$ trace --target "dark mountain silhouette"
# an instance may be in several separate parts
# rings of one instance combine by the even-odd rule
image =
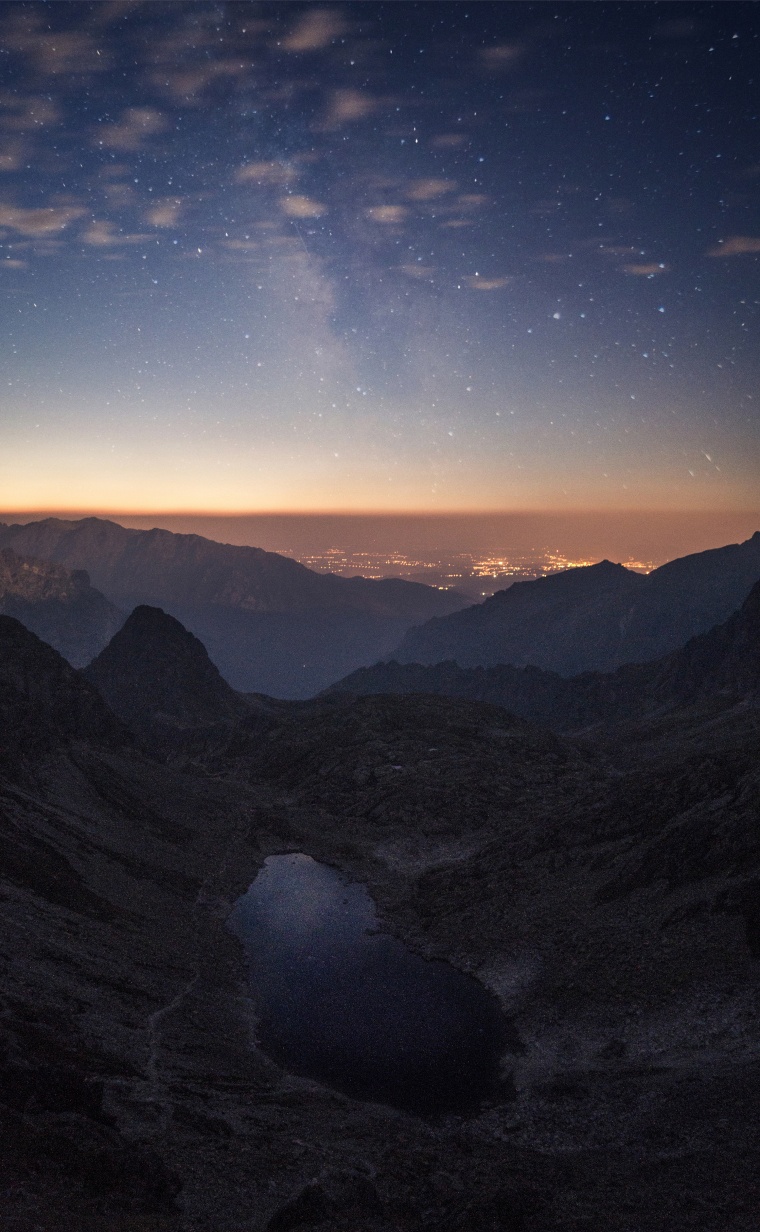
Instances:
[[[82,673],[98,690],[115,714],[133,731],[150,744],[182,746],[191,738],[217,725],[235,721],[250,711],[246,701],[228,685],[210,659],[202,643],[183,627],[181,623],[158,608],[143,605],[136,608],[108,645]]]
[[[582,1226],[613,1232],[717,1232],[755,1232],[760,1080],[756,1009],[760,992],[759,707],[719,709],[720,699],[752,698],[757,679],[757,590],[736,617],[658,663],[613,674],[662,708],[654,742],[616,725],[614,759],[604,739],[610,724],[580,739],[550,733],[494,705],[452,697],[334,697],[264,703],[244,718],[195,639],[163,613],[141,609],[111,646],[109,677],[134,715],[189,721],[205,749],[188,770],[145,755],[82,675],[14,619],[0,616],[0,701],[4,751],[0,766],[0,1182],[8,1227],[197,1229],[329,1227],[332,1232],[506,1228],[545,1232]],[[263,1053],[255,1037],[256,989],[247,983],[244,954],[224,922],[268,854],[304,851],[369,885],[386,928],[431,958],[447,959],[494,990],[517,1034],[503,1054],[504,1077],[479,1117],[427,1121],[345,1096],[282,1070]],[[320,903],[298,902],[298,922],[309,924]]]
[[[75,667],[82,666],[101,650],[123,622],[124,615],[90,584],[88,574],[82,570],[72,570],[38,559],[18,556],[8,547],[0,549],[0,613],[16,618],[57,650]]]
[[[50,519],[23,525],[0,525],[0,545],[75,569],[87,569],[94,584],[124,611],[142,604],[158,606],[178,618],[203,641],[223,675],[235,688],[287,697],[307,697],[350,669],[389,653],[408,627],[432,616],[451,612],[462,605],[463,596],[399,579],[374,580],[315,573],[294,560],[256,548],[220,544],[195,535],[179,535],[159,529],[145,531],[126,529],[110,521],[89,518],[74,522]]]
[[[128,733],[102,699],[102,695],[53,649],[13,617],[2,615],[0,619],[0,729],[3,734],[0,756],[4,773],[16,775],[57,749],[70,747],[73,742],[92,740],[107,748],[118,748],[132,743]]]
[[[751,590],[740,610],[710,631],[693,638],[683,648],[650,663],[625,665],[612,673],[585,673],[568,678],[533,667],[519,668],[508,664],[485,668],[462,668],[450,661],[434,665],[383,663],[359,670],[334,685],[326,693],[381,694],[439,694],[502,705],[517,714],[557,730],[571,730],[594,724],[637,719],[722,696],[727,705],[737,700],[760,697],[760,581]]]
[[[760,531],[748,541],[680,558],[643,577],[605,560],[599,564],[512,585],[479,605],[433,620],[408,632],[393,657],[401,662],[431,664],[453,659],[462,667],[530,664],[568,676],[588,670],[610,671],[627,662],[643,662],[660,657],[684,644],[689,638],[721,622],[737,609],[760,574]]]

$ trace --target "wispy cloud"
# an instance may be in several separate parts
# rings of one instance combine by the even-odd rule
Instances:
[[[146,212],[145,221],[153,226],[161,228],[169,228],[176,224],[183,206],[182,200],[178,198],[163,198],[155,202]]]
[[[26,146],[21,142],[17,140],[3,143],[0,147],[0,171],[8,172],[18,170],[27,156],[29,152]]]
[[[271,185],[280,186],[288,184],[297,177],[299,173],[294,167],[275,161],[256,161],[242,165],[237,171],[234,178],[239,183],[255,183],[261,185]]]
[[[445,133],[434,136],[431,140],[431,145],[435,148],[443,149],[450,148],[458,148],[464,145],[467,140],[466,136],[462,134],[452,133]]]
[[[419,280],[429,280],[434,273],[434,267],[415,263],[404,263],[398,267],[406,276]]]
[[[121,232],[113,223],[103,220],[93,220],[83,233],[82,238],[86,244],[97,247],[106,247],[135,244],[144,242],[150,236],[142,234],[129,234]]]
[[[282,210],[288,217],[305,219],[319,217],[327,212],[327,206],[307,196],[293,194],[280,198],[279,203]]]
[[[457,182],[452,180],[431,177],[413,181],[405,194],[409,199],[420,202],[435,200],[457,189]]]
[[[0,96],[0,129],[9,132],[31,132],[49,125],[60,120],[61,116],[60,107],[51,99],[37,95],[22,96],[3,92]]]
[[[491,71],[502,71],[515,63],[523,53],[524,49],[521,45],[513,43],[503,43],[480,50],[479,58],[482,65]]]
[[[711,257],[728,257],[738,255],[760,253],[760,237],[750,236],[734,235],[718,242],[716,246],[708,251],[707,255]]]
[[[669,268],[667,264],[662,262],[658,263],[651,262],[649,263],[633,263],[627,264],[622,267],[623,271],[630,274],[641,276],[645,276],[650,278],[667,272]]]
[[[462,281],[469,289],[479,291],[494,291],[503,289],[509,285],[514,281],[511,276],[491,277],[483,277],[476,273],[475,275],[465,277]]]
[[[288,36],[278,44],[285,50],[291,52],[307,52],[319,50],[330,45],[334,39],[347,31],[348,25],[340,11],[333,8],[311,8],[300,14]]]
[[[331,95],[323,122],[321,127],[330,128],[339,127],[346,123],[362,119],[374,113],[379,105],[379,100],[373,97],[366,92],[355,89],[348,88],[334,90]]]
[[[162,112],[152,107],[133,107],[125,110],[120,121],[113,124],[102,124],[96,131],[96,144],[111,149],[127,151],[136,151],[142,148],[147,138],[166,129],[168,121]]]
[[[21,53],[26,56],[38,74],[45,76],[68,75],[79,75],[105,71],[111,65],[108,53],[88,31],[58,31],[54,33],[47,28],[48,16],[42,19],[40,9],[25,11],[15,5],[6,7],[10,12],[10,18],[4,25],[1,38],[5,49]]]
[[[366,215],[371,221],[382,224],[398,224],[403,222],[407,218],[409,211],[407,207],[395,204],[388,204],[370,207],[365,211]]]
[[[18,207],[5,203],[0,203],[0,227],[4,227],[21,235],[32,238],[53,236],[62,231],[72,222],[84,215],[86,211],[82,208],[73,206],[28,208]]]

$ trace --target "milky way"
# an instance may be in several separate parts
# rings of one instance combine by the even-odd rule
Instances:
[[[743,508],[755,506],[760,444],[757,401],[760,249],[759,10],[755,4],[623,3],[166,4],[118,2],[91,4],[5,3],[0,9],[0,268],[5,316],[1,477],[6,507],[130,509],[379,509]]]

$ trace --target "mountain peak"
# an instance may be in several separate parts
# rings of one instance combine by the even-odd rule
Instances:
[[[141,605],[136,608],[109,644],[83,672],[88,680],[95,685],[117,715],[139,734],[151,737],[235,720],[247,712],[246,703],[224,680],[210,659],[203,644],[176,619],[157,607]]]

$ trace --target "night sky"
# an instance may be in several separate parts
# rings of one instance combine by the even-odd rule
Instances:
[[[625,3],[126,3],[7,3],[0,5],[0,274],[3,308],[0,479],[4,509],[190,510],[756,509],[760,453],[758,309],[760,298],[760,8],[757,4]]]

